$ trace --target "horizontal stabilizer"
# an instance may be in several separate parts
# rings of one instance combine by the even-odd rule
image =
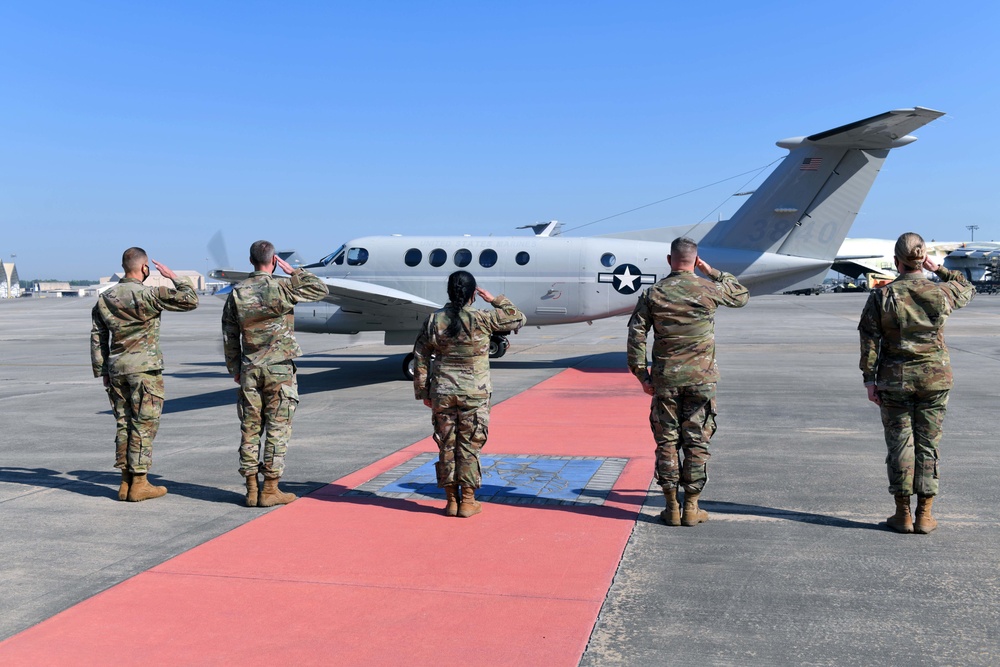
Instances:
[[[890,150],[916,141],[908,133],[944,115],[940,112],[919,107],[891,111],[827,131],[777,142],[778,146],[788,149],[790,153],[734,215],[730,220],[718,223],[702,240],[704,245],[833,261]]]
[[[900,147],[916,140],[909,133],[944,115],[945,113],[921,107],[894,110],[846,125],[806,137],[809,142],[823,146],[840,146],[861,149],[883,149]],[[791,149],[786,143],[795,140],[786,140],[777,144]]]

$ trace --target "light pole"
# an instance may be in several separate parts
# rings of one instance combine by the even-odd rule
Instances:
[[[979,225],[968,225],[967,224],[966,229],[970,230],[971,237],[970,238],[970,242],[974,242],[974,232],[979,229]]]

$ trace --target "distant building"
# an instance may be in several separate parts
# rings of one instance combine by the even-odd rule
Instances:
[[[204,276],[197,271],[179,270],[174,272],[182,279],[185,279],[193,286],[196,291],[206,291],[206,281]],[[147,286],[161,286],[172,287],[174,286],[172,281],[163,277],[158,271],[151,270],[149,277],[142,283]],[[118,272],[113,275],[108,277],[102,277],[100,280],[101,285],[119,282],[124,276],[124,272]]]
[[[15,298],[21,295],[21,290],[17,271],[14,263],[5,263],[0,259],[0,299]]]
[[[69,291],[73,289],[68,282],[60,281],[34,281],[32,288],[32,292],[62,292]]]

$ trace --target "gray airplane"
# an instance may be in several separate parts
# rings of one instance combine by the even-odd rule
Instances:
[[[384,331],[386,345],[412,345],[426,316],[443,305],[447,276],[456,269],[468,269],[489,292],[506,294],[527,316],[529,325],[543,326],[588,321],[625,314],[634,308],[637,292],[670,273],[666,259],[672,239],[685,235],[700,243],[700,252],[712,266],[732,273],[755,294],[774,293],[820,283],[826,275],[889,151],[917,140],[908,134],[945,114],[917,107],[895,110],[817,134],[781,140],[776,144],[791,151],[730,220],[577,238],[548,234],[504,237],[444,236],[368,236],[351,240],[307,268],[323,278],[331,294],[322,302],[303,304],[295,309],[295,329],[306,332],[352,334],[364,331]],[[505,335],[494,337],[490,356],[501,357],[509,346]],[[211,276],[235,283],[248,274],[218,269]],[[411,376],[412,353],[402,362],[405,375]]]

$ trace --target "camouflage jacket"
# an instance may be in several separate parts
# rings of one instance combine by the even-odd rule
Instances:
[[[865,384],[876,384],[877,388],[898,391],[933,391],[951,389],[953,378],[949,355],[943,336],[944,323],[952,311],[969,303],[976,290],[961,273],[939,266],[936,272],[943,282],[939,283],[927,279],[922,272],[903,274],[888,285],[872,290],[864,308],[859,325],[861,352],[860,366]]]
[[[526,323],[526,317],[504,295],[497,295],[492,302],[495,310],[486,312],[467,305],[457,312],[462,325],[455,337],[449,337],[444,333],[454,316],[451,304],[429,315],[414,345],[414,383],[415,397],[419,400],[443,395],[488,396],[492,393],[488,354],[491,335],[496,332],[516,331]]]
[[[174,280],[175,288],[145,286],[136,278],[123,278],[118,284],[99,295],[92,311],[91,354],[94,377],[105,375],[114,376],[160,370],[164,367],[159,343],[160,315],[162,311],[189,311],[198,307],[199,299],[192,286],[184,279]]]
[[[650,379],[656,389],[713,383],[718,381],[719,375],[715,357],[714,317],[717,306],[742,307],[748,302],[748,291],[732,274],[716,271],[711,281],[699,277],[690,271],[674,271],[670,275],[651,286],[640,296],[628,325],[627,363],[631,372],[641,381]],[[650,327],[654,332],[651,370],[647,368],[646,339]]]
[[[296,269],[288,280],[276,278],[269,272],[255,271],[233,288],[223,309],[222,322],[224,353],[228,372],[235,376],[245,367],[257,367],[285,361],[301,356],[301,350],[294,336],[294,304],[301,302],[318,301],[328,294],[328,288],[317,276],[303,269]]]

